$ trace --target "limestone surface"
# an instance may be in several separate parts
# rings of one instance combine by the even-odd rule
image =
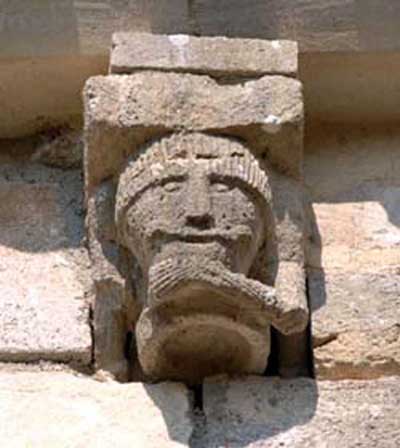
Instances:
[[[145,373],[156,379],[172,379],[199,382],[204,376],[224,372],[260,373],[264,371],[269,351],[269,325],[286,334],[303,332],[308,318],[304,276],[302,170],[303,106],[301,82],[286,76],[263,76],[255,80],[216,80],[212,76],[181,72],[192,69],[179,66],[174,74],[173,57],[168,63],[159,58],[157,67],[145,67],[140,64],[132,74],[114,74],[89,79],[84,90],[85,114],[85,174],[91,254],[96,281],[96,303],[94,317],[97,367],[117,372],[127,360],[122,355],[124,334],[137,335],[133,342]],[[136,57],[152,56],[151,47],[160,40],[163,45],[166,36],[146,36]],[[119,50],[130,48],[128,33]],[[201,51],[201,40],[194,39],[194,51]],[[229,42],[226,50],[245,43]],[[224,39],[216,39],[216,46],[223,48]],[[232,77],[239,74],[230,66]],[[256,41],[253,50],[259,49],[260,42]],[[205,39],[205,48],[213,41]],[[141,38],[133,35],[132,43]]]
[[[217,78],[225,77],[232,78],[260,77],[266,75],[278,75],[297,76],[297,43],[290,41],[274,41],[251,39],[229,39],[222,37],[197,37],[186,35],[159,35],[140,33],[115,33],[113,37],[113,45],[111,53],[110,72],[117,74],[129,74],[143,69],[205,74]]]
[[[9,166],[0,171],[0,361],[28,361],[47,360],[88,364],[91,360],[91,336],[89,320],[89,297],[90,288],[88,255],[80,245],[80,236],[82,232],[82,218],[78,215],[80,202],[78,189],[81,184],[77,173],[62,173],[44,168],[20,169]]]
[[[400,374],[400,284],[398,268],[355,273],[342,270],[329,271],[313,270],[309,271],[309,287],[313,319],[312,331],[315,371],[318,378],[336,379],[349,378],[375,378],[383,376]]]
[[[222,379],[209,379],[204,386],[204,401],[205,423],[202,431],[198,431],[194,447],[199,448],[215,448],[219,447],[242,448],[314,447],[335,448],[339,446],[349,448],[397,448],[400,443],[400,378],[396,377],[373,381],[346,381],[334,382],[326,381],[316,382],[310,379],[282,380],[271,378],[248,377],[243,379],[232,380]]]
[[[0,445],[15,448],[27,447],[34,448],[83,448],[89,446],[100,448],[107,448],[114,446],[124,448],[136,447],[149,448],[169,447],[174,448],[187,446],[192,432],[192,424],[189,417],[190,399],[188,391],[183,385],[176,383],[163,383],[156,385],[145,385],[136,383],[122,384],[111,382],[100,382],[90,378],[63,372],[13,372],[9,370],[0,372]]]
[[[117,75],[93,77],[87,81],[84,92],[86,142],[85,157],[86,179],[88,192],[101,181],[120,172],[127,155],[134,153],[147,140],[177,131],[222,133],[243,139],[263,158],[270,161],[282,172],[301,179],[303,105],[301,83],[295,79],[279,76],[267,76],[238,85],[221,86],[209,77],[189,74],[150,72],[140,72],[134,75]]]
[[[139,358],[145,372],[153,378],[174,379],[198,382],[210,374],[225,373],[263,373],[266,367],[269,350],[269,332],[271,324],[284,334],[291,334],[305,330],[308,319],[307,303],[295,300],[302,292],[301,287],[292,285],[288,289],[294,292],[279,295],[263,276],[255,276],[255,272],[262,272],[269,259],[274,259],[274,230],[271,215],[271,191],[267,174],[248,148],[237,140],[198,133],[172,135],[146,145],[128,162],[119,179],[115,214],[120,243],[134,255],[140,267],[140,274],[136,275],[137,299],[144,307],[136,327],[136,336]]]
[[[397,133],[384,126],[376,129],[326,126],[320,129],[314,129],[310,142],[309,153],[306,159],[306,181],[313,203],[309,210],[310,231],[307,250],[309,295],[312,312],[312,337],[314,350],[315,372],[318,378],[331,379],[355,378],[364,379],[400,374],[400,259],[399,255],[400,239],[399,187],[398,182],[400,171]]]

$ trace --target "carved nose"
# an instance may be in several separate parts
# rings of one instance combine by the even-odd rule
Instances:
[[[186,221],[187,225],[203,230],[209,229],[214,226],[214,219],[211,213],[210,201],[207,191],[201,192],[197,191],[190,199],[189,205],[186,216]]]
[[[198,178],[191,183],[189,192],[187,212],[186,215],[186,225],[202,230],[211,229],[214,225],[214,219],[211,212],[211,207],[208,187],[206,179]]]

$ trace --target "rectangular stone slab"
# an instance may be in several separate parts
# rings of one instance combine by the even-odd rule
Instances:
[[[400,377],[376,381],[343,381],[337,382],[323,381],[317,382],[310,379],[282,380],[275,378],[248,377],[235,380],[209,379],[204,386],[204,409],[206,420],[205,429],[198,439],[202,442],[195,446],[243,448],[279,448],[283,447],[304,448],[330,448],[336,447],[357,448],[394,448],[400,445]]]
[[[238,85],[220,85],[210,77],[186,74],[151,72],[143,72],[132,75],[97,76],[89,79],[84,90],[86,144],[85,163],[87,187],[89,191],[103,180],[118,173],[124,160],[147,140],[176,131],[200,131],[224,134],[242,138],[264,158],[268,159],[282,172],[301,179],[302,169],[303,121],[303,103],[301,83],[295,79],[279,76],[267,76]]]
[[[154,385],[146,385],[138,383],[122,384],[114,382],[100,382],[91,378],[62,372],[14,372],[10,369],[4,372],[0,371],[0,445],[10,447],[26,447],[35,448],[54,447],[63,448],[91,446],[101,448],[111,447],[126,448],[130,447],[151,448],[168,447],[175,448],[188,446],[192,428],[192,424],[189,416],[190,404],[190,395],[185,386],[177,383],[165,383]]]
[[[312,320],[315,374],[319,379],[341,379],[345,378],[366,379],[400,374],[400,281],[397,268],[372,272],[351,272],[343,270],[310,270],[308,276],[310,303],[312,311]]]
[[[91,334],[89,320],[89,305],[87,296],[89,285],[88,257],[85,249],[78,247],[79,228],[75,227],[77,210],[74,195],[68,188],[77,186],[74,179],[57,179],[61,182],[33,182],[36,176],[58,177],[53,170],[44,169],[36,174],[30,171],[21,173],[19,181],[0,182],[0,360],[24,362],[46,360],[87,364],[91,363]],[[13,170],[8,167],[7,176],[13,177]]]
[[[203,74],[218,78],[224,77],[233,78],[255,78],[267,75],[285,75],[295,77],[298,71],[297,62],[298,57],[297,44],[291,41],[269,41],[258,39],[235,39],[223,37],[197,37],[186,35],[158,35],[142,33],[117,33],[113,35],[110,68],[110,72],[117,74],[129,74],[143,69]]]
[[[318,379],[339,379],[348,378],[367,379],[400,374],[400,279],[399,275],[400,257],[400,209],[399,205],[400,191],[398,180],[400,175],[399,138],[398,129],[390,125],[372,126],[345,126],[341,125],[318,126],[309,133],[308,148],[305,159],[305,179],[313,204],[309,208],[310,236],[307,242],[307,252],[309,297],[312,314],[312,334],[315,374]]]

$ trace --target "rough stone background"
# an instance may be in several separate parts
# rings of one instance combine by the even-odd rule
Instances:
[[[225,35],[236,37],[298,40],[301,53],[299,63],[301,78],[304,82],[307,114],[314,119],[345,122],[349,120],[362,122],[374,120],[385,121],[399,119],[400,81],[398,75],[400,68],[400,7],[397,0],[313,0],[247,0],[245,4],[240,0],[104,0],[97,1],[48,0],[3,0],[0,5],[0,131],[0,138],[14,138],[40,131],[48,127],[80,122],[82,105],[80,94],[87,77],[107,73],[111,35],[115,31],[143,31],[168,34],[189,33],[196,35]]]
[[[81,446],[82,434],[100,447],[123,441],[132,446],[132,420],[136,422],[150,446],[176,446],[175,439],[167,443],[168,421],[178,420],[187,447],[268,446],[394,448],[400,446],[399,433],[399,218],[399,69],[399,5],[395,0],[271,1],[243,1],[117,0],[86,2],[36,0],[28,2],[12,0],[0,4],[0,138],[17,138],[56,126],[82,123],[81,89],[88,76],[107,73],[109,37],[115,29],[176,33],[189,30],[197,34],[227,34],[246,37],[294,38],[300,40],[300,77],[304,84],[307,135],[305,157],[306,179],[311,222],[308,246],[309,288],[313,310],[313,342],[317,378],[341,381],[300,380],[267,384],[260,380],[236,381],[216,387],[211,380],[204,389],[204,414],[192,413],[194,428],[180,411],[188,409],[186,392],[173,402],[174,408],[159,406],[139,387],[130,389],[55,370],[23,364],[2,366],[0,385],[0,442],[12,447]],[[31,141],[4,141],[0,141],[1,163],[1,194],[6,203],[1,209],[0,232],[0,325],[23,330],[11,344],[0,330],[0,360],[20,360],[27,356],[26,343],[38,359],[89,362],[86,287],[79,262],[87,257],[77,242],[71,243],[68,229],[83,227],[80,206],[65,204],[81,195],[79,175],[33,164],[24,155]],[[28,293],[27,282],[37,284],[44,304],[39,313],[27,305],[36,298]],[[42,148],[35,161],[52,165],[54,152]],[[57,294],[61,285],[72,299],[68,307]],[[57,335],[52,341],[43,338],[49,329]],[[35,248],[32,237],[43,243],[44,251]],[[72,335],[65,326],[73,321],[76,332]],[[17,198],[26,206],[22,210],[13,200]]]
[[[112,382],[99,382],[94,379],[64,371],[0,366],[0,440],[6,440],[9,448],[34,447],[82,448],[89,445],[104,448],[111,446],[126,447],[256,448],[294,447],[329,448],[343,447],[350,448],[398,448],[400,441],[400,386],[398,378],[370,381],[317,382],[310,379],[285,380],[251,377],[230,380],[217,378],[207,380],[204,389],[204,414],[193,410],[191,393],[183,385],[176,383],[162,383],[157,385],[123,384]]]
[[[2,150],[0,163],[0,361],[31,361],[48,360],[72,363],[83,366],[90,366],[92,355],[92,342],[89,318],[89,304],[92,292],[87,252],[82,245],[84,212],[82,208],[82,175],[80,170],[64,171],[60,169],[47,167],[31,161],[34,151],[42,148],[42,142],[26,142],[25,157],[13,161],[12,152],[21,150],[10,142],[0,146]],[[69,145],[71,153],[73,148]]]
[[[82,448],[90,446],[101,448],[115,446],[119,448],[137,447],[144,448],[170,447],[175,448],[188,446],[192,431],[192,423],[190,417],[190,394],[184,385],[173,383],[163,383],[156,385],[145,385],[137,383],[123,384],[111,382],[100,382],[88,377],[61,371],[42,372],[33,370],[18,371],[9,366],[0,368],[0,441],[2,445],[12,448],[51,448]]]
[[[204,403],[205,425],[198,431],[193,448],[225,447],[234,448],[267,448],[289,447],[334,448],[339,446],[348,448],[363,447],[396,448],[400,442],[400,428],[398,424],[400,417],[400,384],[397,377],[378,381],[349,381],[333,382],[327,381],[317,382],[310,379],[300,379],[288,381],[253,377],[228,381],[219,379],[211,379],[206,382],[204,392]]]
[[[5,57],[88,53],[97,54],[108,47],[112,30],[131,30],[158,33],[182,33],[200,35],[221,35],[269,39],[290,39],[300,41],[302,51],[354,51],[393,50],[400,48],[400,32],[397,26],[400,18],[400,8],[396,0],[383,0],[378,4],[372,0],[331,0],[328,4],[323,0],[308,1],[304,0],[248,0],[245,5],[241,0],[221,0],[217,2],[210,0],[96,0],[84,1],[62,0],[31,0],[28,6],[24,0],[2,1],[0,9],[0,38],[9,44],[2,46],[1,55]]]
[[[399,134],[395,127],[387,126],[342,126],[325,126],[309,130],[305,163],[305,176],[309,198],[313,202],[309,208],[310,232],[308,244],[309,290],[313,316],[312,323],[312,336],[314,349],[315,371],[318,378],[338,379],[347,378],[374,378],[387,375],[400,375],[400,159]]]

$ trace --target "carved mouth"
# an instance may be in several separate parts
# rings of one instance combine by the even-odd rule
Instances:
[[[251,241],[255,236],[251,229],[245,226],[236,226],[234,228],[216,232],[215,230],[196,231],[184,229],[178,232],[170,232],[172,231],[158,229],[151,232],[150,237],[152,239],[162,239],[166,242],[177,241],[200,244],[204,244],[216,242],[221,243],[230,243],[240,241]]]

